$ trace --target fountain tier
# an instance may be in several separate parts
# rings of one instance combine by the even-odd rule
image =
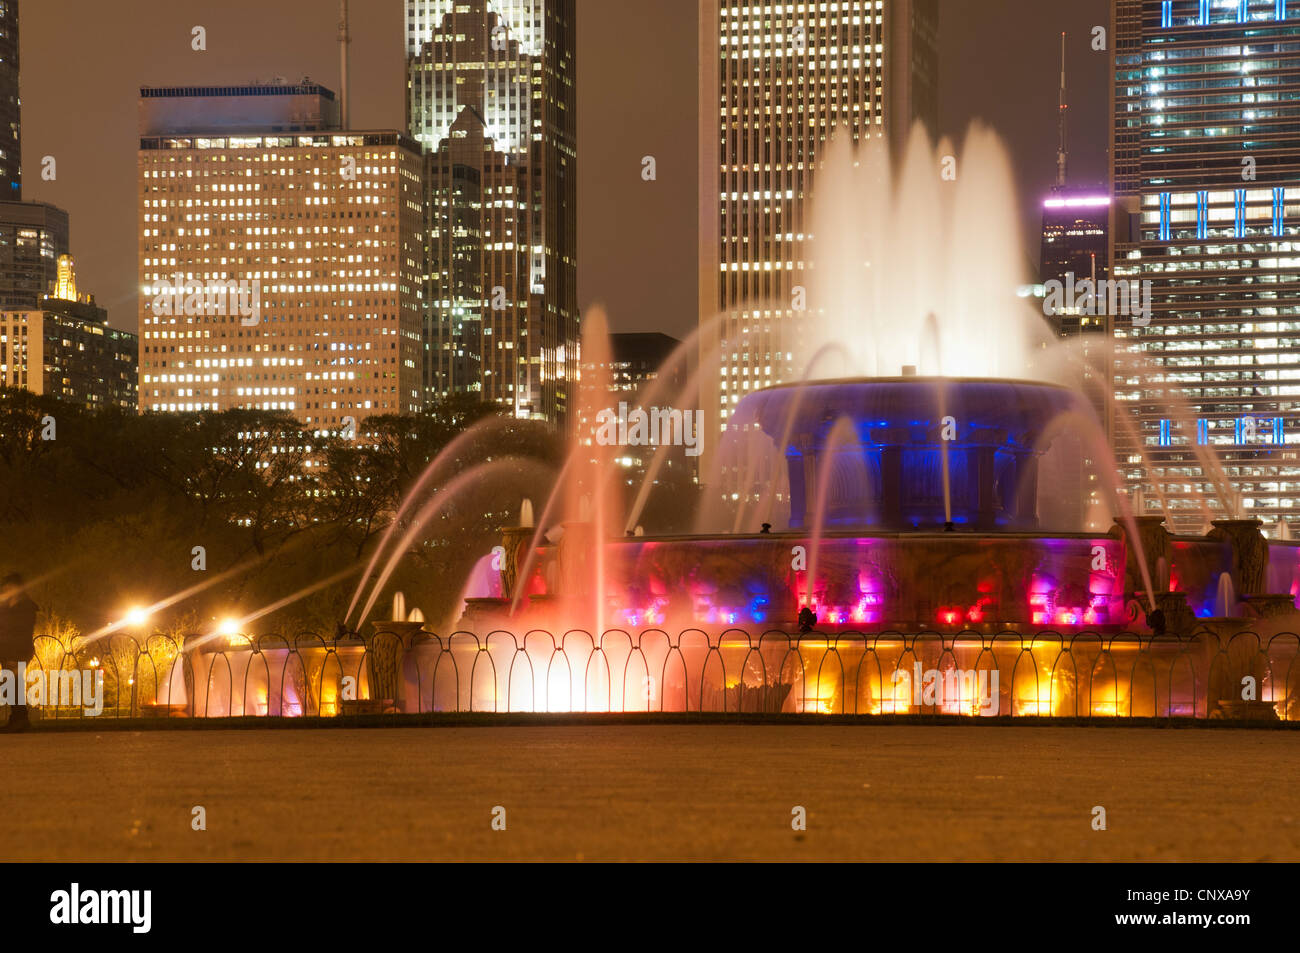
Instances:
[[[1092,411],[1077,393],[1051,384],[1009,380],[902,377],[840,380],[779,386],[748,395],[738,408],[737,420],[753,420],[779,445],[785,441],[791,503],[790,528],[812,528],[819,476],[829,459],[831,470],[823,479],[825,526],[899,531],[950,528],[978,531],[1037,529],[1038,463],[1051,441],[1054,424]]]

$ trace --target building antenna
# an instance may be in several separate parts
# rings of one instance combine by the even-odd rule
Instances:
[[[1066,34],[1063,30],[1061,34],[1061,63],[1058,119],[1059,131],[1059,140],[1057,162],[1057,187],[1062,190],[1066,185],[1068,161],[1067,136],[1067,118],[1068,106],[1066,102]]]
[[[340,119],[342,131],[350,130],[349,118],[349,46],[351,39],[349,32],[349,0],[340,0],[340,13],[338,39],[340,47],[340,65],[341,69],[340,94]]]

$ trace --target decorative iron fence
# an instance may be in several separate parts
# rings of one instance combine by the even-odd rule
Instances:
[[[380,630],[363,638],[330,639],[316,634],[223,639],[117,635],[94,643],[39,638],[27,678],[39,671],[52,687],[44,705],[33,709],[33,719],[282,716],[286,717],[447,712],[607,712],[814,713],[844,715],[918,715],[1195,718],[1234,717],[1300,720],[1300,636],[1289,632],[1263,637],[1249,630],[1226,634],[1206,628],[1184,639],[1093,632],[807,633],[644,629],[606,631],[599,639],[584,630],[431,634],[409,631]],[[88,697],[70,699],[52,686],[100,683],[102,712],[92,715]]]

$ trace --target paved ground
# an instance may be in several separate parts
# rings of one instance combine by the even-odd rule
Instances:
[[[553,726],[318,730],[166,731],[0,735],[0,842],[5,860],[192,860],[759,859],[972,860],[977,859],[1300,860],[1300,735],[1290,732],[1095,728],[892,726]],[[194,805],[207,808],[207,831],[190,829]],[[795,805],[807,810],[807,832],[790,829]],[[1105,806],[1108,830],[1092,831],[1092,810]],[[506,831],[491,830],[492,810],[506,808]]]

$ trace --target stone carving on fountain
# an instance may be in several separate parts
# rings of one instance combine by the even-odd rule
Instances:
[[[1127,593],[1144,593],[1148,578],[1157,592],[1168,590],[1168,567],[1173,564],[1173,558],[1170,535],[1164,523],[1164,517],[1156,515],[1137,515],[1131,518],[1137,533],[1136,546],[1130,538],[1129,520],[1119,517],[1115,518],[1111,534],[1125,540],[1125,555],[1124,588]]]
[[[1245,594],[1261,594],[1265,593],[1269,558],[1269,550],[1267,541],[1261,532],[1262,522],[1257,519],[1223,519],[1212,521],[1212,528],[1206,538],[1227,542],[1233,555],[1231,572],[1237,592]]]
[[[505,599],[514,598],[519,572],[526,558],[528,547],[534,534],[534,529],[530,526],[514,526],[505,528],[502,532],[502,545],[504,550],[501,562],[501,571],[502,591]]]

